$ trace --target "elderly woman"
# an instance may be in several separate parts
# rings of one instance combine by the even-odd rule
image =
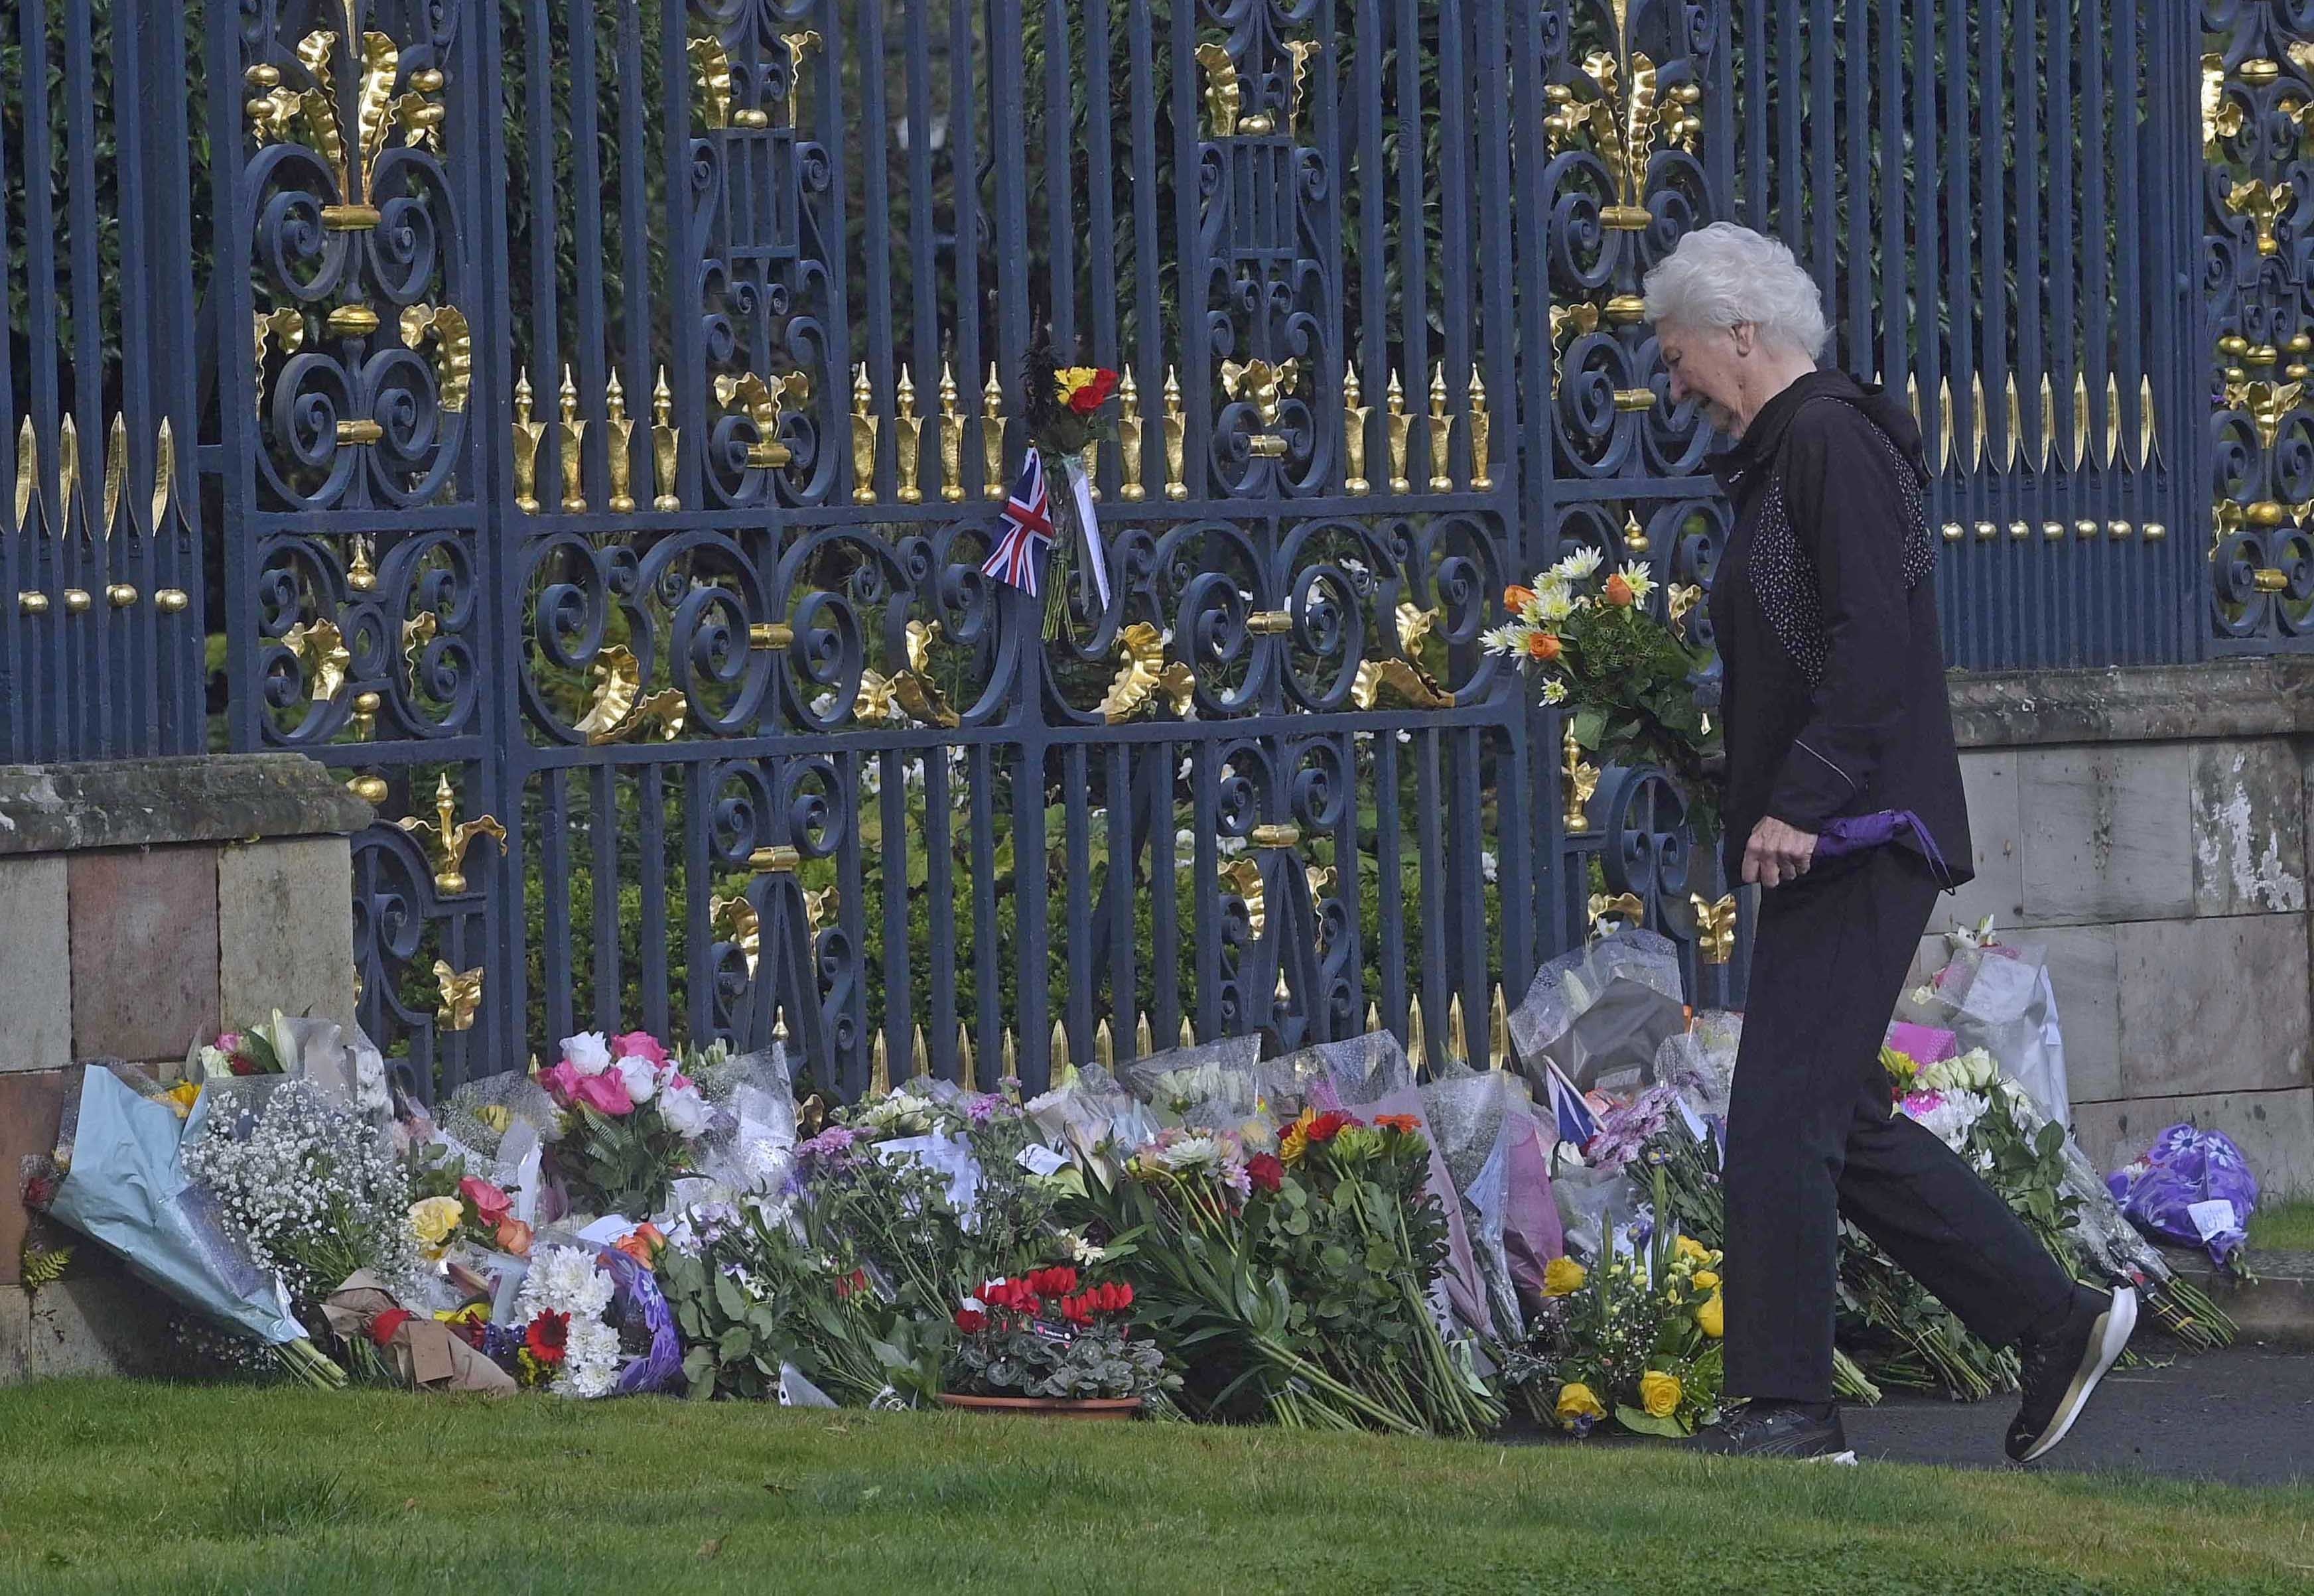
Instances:
[[[1731,878],[1762,889],[1727,1133],[1725,1389],[1748,1401],[1700,1444],[1722,1454],[1832,1456],[1847,1449],[1832,1389],[1838,1223],[1843,1213],[1991,1345],[2021,1348],[2024,1402],[2006,1442],[2012,1459],[2036,1459],[2060,1442],[2128,1340],[2136,1315],[2133,1292],[2080,1289],[1991,1188],[1936,1136],[1893,1110],[1881,1041],[1940,889],[1966,880],[1971,847],[1940,651],[1920,430],[1902,405],[1814,362],[1829,334],[1817,287],[1782,243],[1725,223],[1691,234],[1647,276],[1646,304],[1676,402],[1696,398],[1712,426],[1736,443],[1711,466],[1737,510],[1709,601],[1724,672],[1726,866]]]

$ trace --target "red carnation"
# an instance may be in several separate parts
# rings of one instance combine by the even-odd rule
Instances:
[[[408,1310],[394,1307],[375,1316],[369,1326],[368,1334],[374,1344],[382,1348],[388,1346],[396,1332],[414,1316]]]
[[[534,1318],[526,1329],[524,1345],[534,1359],[543,1364],[559,1364],[565,1360],[570,1316],[566,1312],[546,1309]]]
[[[979,1332],[985,1328],[988,1321],[986,1314],[980,1309],[972,1308],[958,1308],[954,1316],[955,1324],[959,1330],[968,1334]]]
[[[1262,1152],[1254,1155],[1247,1163],[1247,1174],[1251,1184],[1256,1189],[1274,1195],[1281,1188],[1285,1168],[1280,1160],[1273,1153]]]
[[[856,1269],[850,1274],[838,1278],[835,1283],[835,1294],[839,1301],[845,1300],[867,1289],[869,1283],[863,1269]]]
[[[1324,1143],[1331,1141],[1342,1131],[1356,1123],[1352,1115],[1338,1111],[1329,1111],[1320,1115],[1312,1123],[1307,1133],[1307,1140],[1312,1143]]]
[[[1073,392],[1068,401],[1069,408],[1080,416],[1090,416],[1097,412],[1117,388],[1119,381],[1118,373],[1108,368],[1098,368],[1094,375]]]

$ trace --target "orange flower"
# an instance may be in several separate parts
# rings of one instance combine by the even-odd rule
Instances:
[[[498,1225],[495,1240],[499,1250],[511,1256],[524,1258],[528,1256],[533,1243],[534,1232],[532,1224],[510,1217]]]
[[[1606,602],[1618,607],[1627,607],[1633,602],[1634,595],[1630,583],[1621,573],[1609,576],[1603,591]]]
[[[1414,1134],[1421,1130],[1421,1122],[1418,1116],[1411,1115],[1386,1115],[1377,1116],[1373,1123],[1378,1126],[1390,1129],[1403,1134]]]
[[[657,1253],[665,1243],[665,1235],[650,1223],[644,1223],[613,1245],[615,1249],[625,1254],[647,1268],[653,1267]]]
[[[1528,651],[1532,657],[1546,664],[1551,663],[1559,659],[1563,650],[1561,640],[1556,634],[1538,631],[1530,635],[1528,641]]]
[[[1535,602],[1536,595],[1532,590],[1524,586],[1513,585],[1505,589],[1504,601],[1507,611],[1515,615],[1520,613]]]

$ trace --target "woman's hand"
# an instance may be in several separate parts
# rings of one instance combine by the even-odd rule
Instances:
[[[1817,842],[1816,834],[1805,833],[1774,817],[1766,817],[1757,824],[1747,843],[1743,867],[1743,883],[1773,888],[1803,877],[1809,870]]]

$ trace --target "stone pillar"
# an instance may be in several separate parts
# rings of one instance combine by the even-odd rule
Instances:
[[[348,835],[368,823],[371,811],[312,761],[291,754],[0,768],[0,1380],[135,1364],[136,1337],[102,1333],[144,1318],[130,1283],[112,1273],[93,1245],[77,1248],[67,1280],[33,1294],[20,1287],[25,1223],[17,1179],[22,1158],[52,1147],[76,1062],[102,1059],[173,1067],[219,1030],[264,1020],[273,1011],[355,1020]]]
[[[1974,842],[1977,880],[1942,905],[1935,930],[1990,916],[2016,940],[2045,948],[2063,1032],[2075,1127],[2086,1152],[2107,1171],[2138,1154],[2164,1125],[2186,1120],[2224,1132],[2241,1145],[2263,1186],[2273,1195],[2314,1193],[2314,992],[2310,992],[2309,846],[2314,832],[2314,659],[2269,658],[2180,667],[1956,675],[1953,692]],[[1923,967],[1943,962],[1940,935],[1923,947]]]

